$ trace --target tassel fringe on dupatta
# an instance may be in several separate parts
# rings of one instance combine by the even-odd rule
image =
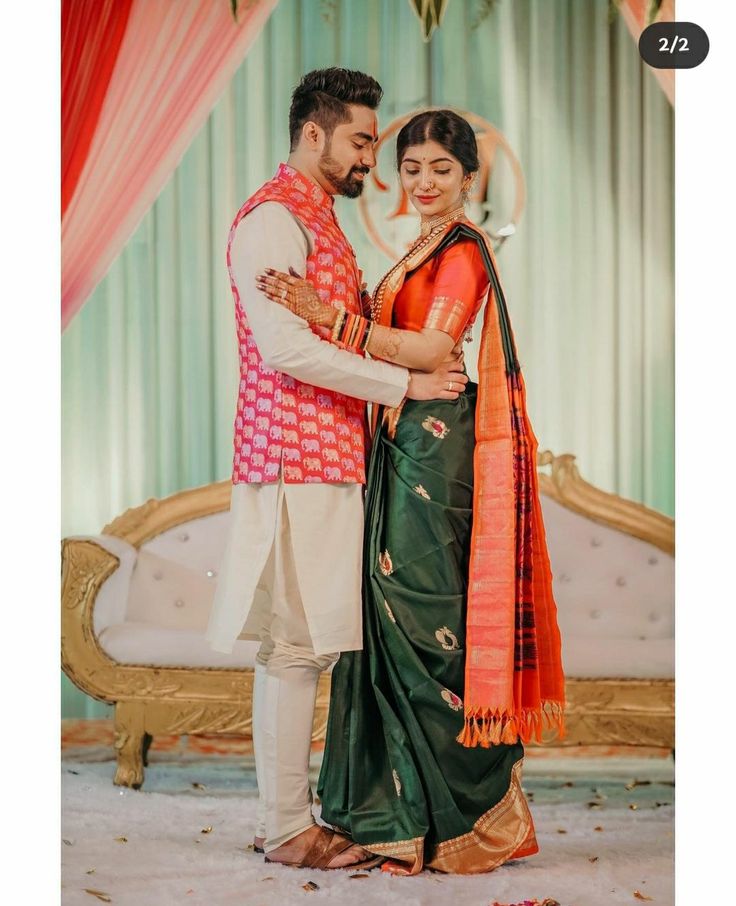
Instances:
[[[536,466],[537,441],[527,415],[524,382],[516,356],[514,341],[503,292],[488,238],[467,221],[452,225],[435,252],[460,238],[472,238],[479,246],[491,284],[486,304],[479,354],[479,385],[476,421],[475,476],[467,610],[464,727],[456,740],[468,747],[541,740],[543,729],[551,728],[564,737],[564,678],[561,660],[561,644],[539,494]]]

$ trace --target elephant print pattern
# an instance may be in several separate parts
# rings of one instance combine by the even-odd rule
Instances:
[[[318,186],[310,184],[294,169],[282,164],[276,175],[242,206],[231,227],[227,255],[231,286],[235,302],[241,376],[234,433],[233,483],[276,482],[282,472],[284,482],[340,482],[365,483],[365,439],[366,407],[362,401],[342,394],[307,384],[264,365],[248,324],[231,268],[231,247],[237,226],[245,215],[259,204],[268,201],[281,203],[308,228],[314,238],[314,249],[307,259],[307,277],[316,287],[323,300],[360,315],[360,276],[353,251],[335,218],[331,199]],[[313,328],[323,339],[330,337],[326,328]]]

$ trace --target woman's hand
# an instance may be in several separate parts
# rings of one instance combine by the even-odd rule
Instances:
[[[284,306],[311,325],[330,327],[334,325],[338,312],[335,308],[321,300],[314,287],[308,280],[301,278],[290,268],[290,275],[267,267],[264,273],[256,276],[256,287],[270,299]]]

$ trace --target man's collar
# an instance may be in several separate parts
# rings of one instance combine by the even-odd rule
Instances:
[[[304,193],[315,205],[332,208],[334,204],[334,197],[326,192],[321,186],[303,173],[287,163],[280,163],[277,173],[277,177],[288,182],[293,185],[300,191]]]

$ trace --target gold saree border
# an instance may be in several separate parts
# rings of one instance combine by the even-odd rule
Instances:
[[[435,296],[432,300],[425,316],[424,328],[436,329],[448,334],[457,343],[464,331],[467,319],[467,305],[461,300],[454,297],[442,296]]]
[[[366,843],[356,840],[364,848],[376,854],[411,863],[410,874],[415,875],[425,868],[445,873],[462,874],[482,873],[491,871],[510,859],[526,844],[525,849],[529,855],[536,851],[533,820],[521,787],[522,758],[515,763],[512,769],[509,788],[500,801],[477,820],[469,832],[441,843],[432,848],[429,859],[424,860],[424,838],[420,837],[406,840],[381,843]]]
[[[407,399],[406,396],[396,407],[384,409],[383,419],[382,423],[386,426],[389,439],[394,441],[398,422]]]
[[[407,840],[382,843],[358,844],[368,851],[384,857],[393,857],[399,861],[412,863],[408,874],[413,875],[420,873],[424,865],[424,837],[418,837]]]
[[[465,874],[489,872],[510,859],[525,842],[530,842],[533,837],[533,820],[521,787],[522,758],[513,765],[509,788],[501,800],[492,808],[478,819],[470,832],[439,844],[434,848],[430,859],[425,863],[425,867],[448,873]]]

